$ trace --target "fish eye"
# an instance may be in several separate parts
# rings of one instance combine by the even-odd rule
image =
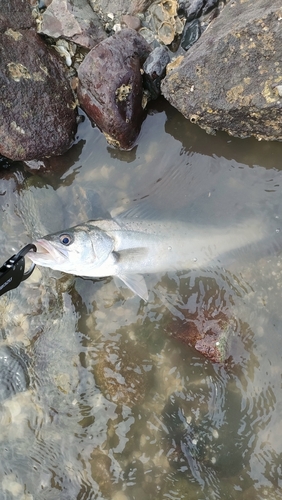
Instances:
[[[59,238],[61,243],[66,246],[68,246],[72,241],[72,239],[70,235],[66,234],[61,234]]]

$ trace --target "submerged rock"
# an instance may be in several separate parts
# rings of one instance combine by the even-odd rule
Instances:
[[[235,433],[230,440],[228,423],[231,419],[239,421],[238,427],[240,427],[240,406],[233,393],[233,399],[225,392],[225,388],[220,385],[214,395],[210,393],[208,385],[203,378],[202,382],[188,384],[187,392],[183,391],[180,397],[178,393],[171,393],[163,412],[163,420],[165,427],[164,440],[170,465],[179,471],[186,466],[187,472],[187,477],[202,484],[208,483],[214,471],[228,477],[238,473],[243,467],[242,449],[243,445],[240,433]],[[215,412],[219,417],[215,418]],[[224,415],[228,414],[229,418]]]
[[[14,160],[30,160],[62,153],[69,148],[72,142],[76,128],[76,112],[73,105],[74,98],[60,60],[54,51],[48,48],[39,36],[32,30],[19,30],[15,31],[10,28],[0,34],[0,85],[1,89],[0,104],[1,121],[0,134],[0,154]]]
[[[107,497],[110,497],[112,492],[112,488],[114,481],[114,477],[112,472],[113,466],[112,460],[109,455],[102,451],[98,449],[94,449],[90,457],[90,462],[92,478],[96,481],[99,486],[100,491]]]
[[[69,0],[53,0],[42,15],[42,23],[40,27],[39,32],[54,38],[64,37],[78,44],[87,48],[91,48],[106,38],[106,34],[98,18],[89,5],[86,0],[76,0],[76,2],[72,2]]]
[[[120,340],[118,342],[110,341],[106,342],[103,350],[99,352],[97,365],[95,367],[95,377],[105,396],[116,403],[120,404],[124,404],[131,407],[142,402],[146,393],[150,386],[150,373],[152,366],[151,362],[148,360],[146,351],[141,348],[130,341],[124,342]]]
[[[174,321],[171,326],[171,336],[177,340],[194,348],[212,362],[223,363],[230,357],[230,348],[231,340],[234,335],[236,325],[234,319],[230,318],[223,312],[217,312],[210,310],[204,311],[202,313],[190,314],[187,312],[185,321]]]
[[[16,346],[2,345],[0,348],[0,402],[18,393],[26,390],[29,386],[30,380],[28,372],[27,363],[28,359],[24,351]]]
[[[254,136],[259,139],[274,140],[282,140],[281,117],[282,102],[276,87],[282,84],[281,60],[282,56],[282,38],[281,23],[282,13],[280,0],[267,3],[263,0],[241,0],[237,2],[229,2],[218,17],[214,19],[200,39],[165,78],[162,83],[162,91],[167,100],[192,122],[196,123],[207,131],[224,130],[232,135],[242,137]]]
[[[90,51],[80,66],[78,72],[79,82],[78,95],[82,108],[104,133],[109,143],[123,149],[131,149],[139,133],[144,116],[144,111],[142,105],[143,92],[142,85],[141,67],[150,52],[150,48],[141,35],[130,29],[125,29],[103,41]]]

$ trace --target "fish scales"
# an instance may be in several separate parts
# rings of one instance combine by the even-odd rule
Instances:
[[[51,234],[34,242],[38,251],[29,253],[29,258],[36,264],[79,276],[97,278],[111,276],[117,276],[133,291],[146,300],[148,293],[143,274],[204,268],[211,265],[223,265],[221,258],[227,254],[255,243],[266,238],[268,233],[266,224],[255,218],[251,218],[239,224],[222,228],[210,226],[199,226],[181,221],[157,221],[120,218],[91,221],[73,227],[65,231]]]

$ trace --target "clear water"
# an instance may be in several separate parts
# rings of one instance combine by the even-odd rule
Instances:
[[[179,499],[282,499],[282,474],[281,469],[282,435],[280,431],[282,411],[281,368],[282,349],[281,344],[282,321],[281,312],[282,264],[279,248],[282,211],[281,190],[282,144],[235,139],[223,134],[210,136],[188,122],[170,106],[161,102],[150,113],[143,125],[137,147],[131,152],[119,152],[109,147],[100,132],[86,119],[79,127],[75,145],[62,157],[49,162],[56,167],[44,173],[19,164],[1,170],[0,183],[2,262],[34,237],[138,205],[146,213],[174,218],[186,217],[193,221],[222,227],[251,216],[261,217],[268,223],[270,237],[266,242],[236,253],[229,267],[147,277],[150,298],[147,304],[110,278],[96,281],[62,275],[47,269],[39,269],[17,289],[0,298],[1,326],[1,344],[23,348],[28,358],[29,388],[0,402],[0,499],[88,499],[136,500]],[[188,335],[191,322],[204,330],[207,319],[215,322],[222,314],[232,328],[226,364],[214,364],[174,337]]]

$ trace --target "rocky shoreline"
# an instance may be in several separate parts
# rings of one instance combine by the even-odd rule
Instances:
[[[211,133],[222,130],[239,137],[253,136],[260,140],[282,140],[281,116],[282,102],[282,48],[281,37],[282,9],[280,0],[275,0],[269,5],[261,0],[231,0],[224,2],[217,0],[137,0],[133,2],[112,0],[39,0],[13,1],[1,2],[0,27],[1,49],[0,68],[2,125],[0,129],[0,155],[13,160],[30,161],[61,154],[71,146],[77,126],[77,106],[81,107],[104,133],[109,143],[121,149],[131,149],[135,143],[145,116],[147,102],[161,94],[188,119]]]

